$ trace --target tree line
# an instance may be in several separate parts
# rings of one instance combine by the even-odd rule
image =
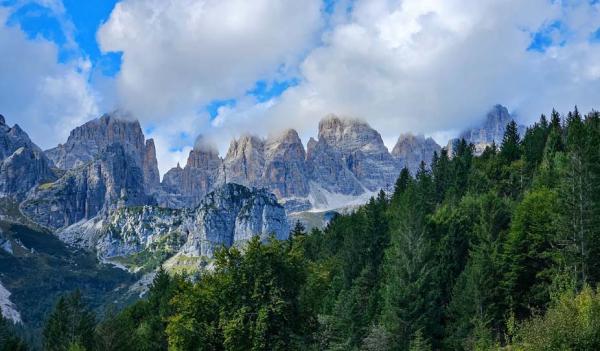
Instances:
[[[435,154],[429,168],[423,163],[415,175],[403,169],[391,194],[381,193],[351,214],[336,216],[326,227],[308,232],[298,223],[287,241],[250,241],[246,247],[223,249],[216,253],[214,269],[196,277],[171,276],[159,270],[146,297],[119,312],[106,313],[99,322],[78,293],[61,298],[44,329],[44,350],[442,350],[600,350],[600,294],[596,289],[600,274],[600,114],[593,111],[583,117],[576,108],[563,117],[553,110],[549,119],[544,115],[520,137],[515,121],[508,123],[501,145],[491,145],[479,156],[474,156],[474,146],[461,139],[450,156],[446,148]]]

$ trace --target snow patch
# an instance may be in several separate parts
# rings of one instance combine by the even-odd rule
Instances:
[[[356,196],[330,192],[316,183],[311,181],[309,185],[310,187],[310,192],[308,197],[310,202],[313,206],[309,212],[318,212],[335,210],[363,205],[368,202],[370,198],[377,195],[377,192],[370,192],[366,188],[364,193]]]
[[[16,310],[16,306],[10,301],[10,297],[11,293],[3,286],[0,281],[0,310],[3,316],[8,319],[13,321],[15,323],[22,323],[21,317],[20,313]]]
[[[12,255],[13,253],[13,249],[10,240],[5,240],[0,238],[0,248],[1,248],[8,253]]]

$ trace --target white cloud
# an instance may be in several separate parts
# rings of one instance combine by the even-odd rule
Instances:
[[[497,103],[506,104],[527,123],[553,107],[565,111],[577,103],[583,111],[600,105],[600,44],[589,44],[590,33],[598,29],[599,5],[593,6],[586,2],[568,5],[542,0],[521,1],[435,0],[359,0],[354,3],[352,12],[323,35],[322,45],[312,50],[300,66],[301,84],[288,90],[253,121],[255,125],[292,126],[300,129],[302,135],[314,135],[318,120],[325,114],[331,112],[364,118],[381,131],[385,141],[395,140],[402,131],[414,131],[437,135],[447,135],[444,131],[460,129],[477,122],[491,105]],[[527,51],[533,33],[557,20],[562,21],[569,31],[565,46],[554,45],[544,53]],[[247,110],[237,107],[237,111],[225,110],[223,126],[230,131],[247,127]]]
[[[8,123],[18,123],[38,145],[45,148],[53,146],[65,140],[71,129],[98,114],[97,97],[88,84],[89,61],[77,60],[63,64],[57,62],[58,50],[55,44],[42,38],[28,39],[19,27],[5,25],[10,9],[0,7],[0,45],[3,53],[0,57],[0,103],[1,113],[5,115]]]
[[[97,36],[103,51],[123,52],[121,70],[114,80],[89,71],[89,63],[84,60],[56,64],[57,49],[54,44],[41,39],[29,40],[15,27],[0,29],[0,45],[13,54],[0,56],[0,73],[3,77],[0,100],[8,119],[16,118],[43,147],[63,140],[72,127],[105,111],[97,108],[117,105],[133,111],[144,127],[153,126],[147,136],[155,139],[162,174],[178,161],[184,161],[196,134],[203,133],[216,142],[223,154],[232,137],[248,132],[265,135],[272,131],[293,127],[298,129],[303,139],[316,134],[318,120],[330,112],[366,119],[383,134],[386,143],[392,143],[400,133],[408,131],[423,132],[440,138],[477,121],[485,110],[495,103],[505,104],[527,122],[554,107],[564,111],[577,103],[583,112],[599,105],[600,92],[600,44],[589,43],[590,34],[599,28],[600,6],[583,1],[570,4],[547,0],[353,0],[337,0],[332,16],[322,14],[322,0],[123,0],[117,4],[107,22],[101,26]],[[287,79],[298,78],[298,84],[272,100],[260,103],[246,93],[257,80]],[[555,43],[544,52],[527,51],[534,33],[557,21],[563,23],[565,30],[548,30]],[[211,121],[203,108],[210,100],[237,99],[236,105],[220,107],[216,120]],[[66,19],[61,0],[34,0],[50,6],[58,17]],[[64,31],[69,32],[69,21],[63,20]]]
[[[242,95],[251,88],[256,80],[284,75],[296,66],[302,54],[316,38],[316,31],[321,25],[320,0],[252,0],[124,0],[116,5],[109,19],[99,30],[98,38],[103,51],[123,51],[123,62],[117,81],[122,105],[144,118],[162,118],[196,110],[214,99],[226,99]]]

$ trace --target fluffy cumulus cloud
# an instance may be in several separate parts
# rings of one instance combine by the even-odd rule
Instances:
[[[181,146],[181,135],[193,135],[207,130],[209,116],[203,108],[212,101],[242,97],[259,80],[285,79],[294,75],[303,56],[318,41],[318,31],[323,25],[320,0],[295,1],[265,0],[124,0],[116,5],[109,19],[100,29],[97,36],[102,50],[106,52],[114,51],[123,53],[121,70],[116,78],[119,105],[133,112],[140,119],[156,125],[152,135],[156,140],[162,173],[176,161],[185,162],[189,145],[193,145],[193,139],[187,146]]]
[[[336,24],[323,34],[321,45],[310,52],[300,66],[301,84],[289,89],[267,109],[254,116],[252,125],[295,126],[306,134],[313,134],[317,122],[325,113],[332,112],[364,118],[381,131],[389,145],[402,131],[417,131],[433,134],[445,130],[460,129],[476,122],[493,103],[504,103],[527,123],[554,106],[563,111],[577,104],[585,111],[600,104],[599,45],[590,40],[590,35],[600,27],[600,5],[587,2],[565,3],[542,0],[501,0],[497,1],[457,0],[440,1],[432,0],[359,0],[352,3],[351,11],[342,6],[345,15],[338,16]],[[257,106],[242,106],[233,110],[224,108],[216,126],[224,134],[237,126],[247,127],[249,114],[256,114]],[[536,36],[543,36],[543,48],[531,49]]]
[[[122,105],[141,115],[152,117],[161,117],[187,112],[217,99],[227,99],[238,96],[251,88],[257,80],[287,75],[296,67],[301,55],[315,39],[316,32],[321,25],[320,0],[297,1],[293,0],[124,0],[116,5],[109,20],[101,27],[98,36],[102,51],[123,51],[123,62],[117,81]]]
[[[401,132],[412,131],[440,136],[440,143],[453,132],[478,122],[487,109],[495,103],[505,104],[525,123],[554,107],[564,112],[576,104],[584,111],[600,107],[600,5],[599,1],[507,0],[302,0],[121,0],[96,33],[101,51],[121,53],[121,66],[114,79],[90,70],[88,60],[79,58],[58,64],[55,44],[39,38],[27,39],[17,26],[0,27],[0,45],[13,54],[0,56],[3,111],[33,126],[30,130],[37,141],[64,135],[74,125],[114,105],[131,111],[142,123],[148,136],[156,139],[161,173],[185,159],[198,134],[216,142],[223,153],[231,138],[247,132],[264,135],[289,127],[297,128],[305,141],[316,133],[318,120],[330,112],[364,119],[380,131],[389,147]],[[54,9],[67,34],[74,32],[59,0],[34,0]],[[41,132],[35,123],[54,133]],[[0,20],[4,23],[8,12],[4,11]]]
[[[85,60],[75,60],[68,63],[57,63],[58,49],[56,44],[40,37],[31,39],[16,25],[9,26],[5,24],[10,13],[9,8],[0,8],[0,46],[3,52],[0,59],[0,105],[8,123],[17,123],[29,134],[32,139],[42,147],[51,147],[66,139],[70,129],[98,114],[97,102],[98,98],[88,83],[89,63]]]

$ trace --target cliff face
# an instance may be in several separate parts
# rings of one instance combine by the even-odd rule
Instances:
[[[395,157],[402,166],[406,166],[413,174],[418,170],[422,161],[429,165],[436,151],[440,155],[441,147],[431,138],[426,138],[421,135],[415,135],[408,133],[400,136],[391,153],[393,157]]]
[[[465,130],[459,137],[465,139],[468,143],[472,143],[475,147],[475,154],[479,155],[484,151],[486,147],[491,146],[494,142],[497,146],[501,145],[506,125],[514,119],[505,106],[499,105],[494,105],[486,115],[483,123],[477,127]],[[448,142],[449,155],[452,155],[453,147],[456,143],[458,139],[453,139]],[[518,126],[519,133],[522,137],[524,135],[526,128],[522,125]]]
[[[311,138],[306,151],[296,131],[291,129],[264,139],[249,134],[232,141],[225,157],[221,160],[214,149],[209,150],[195,148],[191,153],[185,168],[177,167],[167,172],[163,180],[162,187],[163,192],[159,198],[159,204],[181,207],[193,207],[198,204],[199,196],[204,195],[216,186],[226,183],[235,183],[253,187],[267,189],[276,195],[289,211],[302,211],[317,206],[333,206],[332,200],[337,199],[336,206],[350,197],[366,197],[382,188],[389,188],[394,182],[401,169],[401,162],[390,154],[384,144],[380,134],[365,123],[357,120],[345,119],[330,115],[319,123],[318,141]]]
[[[117,207],[146,204],[150,201],[144,190],[144,178],[142,170],[121,145],[115,144],[108,147],[96,158],[91,162],[67,171],[61,178],[54,182],[44,184],[33,190],[21,205],[21,210],[33,221],[52,229],[56,229],[64,227],[85,219],[89,219],[97,215],[102,211],[106,212]]]
[[[33,187],[56,179],[56,175],[51,169],[51,162],[37,146],[31,141],[26,133],[17,125],[10,127],[6,124],[4,117],[0,114],[0,197],[11,197],[18,201],[22,200]]]
[[[144,174],[144,183],[149,194],[159,187],[160,180],[154,143],[152,139],[146,140],[138,121],[126,114],[116,111],[88,122],[72,130],[66,142],[46,151],[46,155],[51,159],[56,167],[65,170],[70,170],[90,163],[107,148],[112,145],[119,145]]]
[[[326,190],[339,190],[343,194],[351,194],[356,195],[368,191],[373,192],[393,184],[399,173],[399,164],[393,158],[384,144],[380,134],[364,122],[350,119],[344,119],[331,115],[322,120],[319,124],[319,138],[317,142],[311,142],[312,149],[308,151],[310,166],[313,172],[313,176]],[[341,178],[333,182],[328,178],[340,174]]]
[[[80,222],[59,232],[59,236],[66,242],[96,251],[101,258],[110,260],[115,259],[124,261],[141,254],[165,258],[175,256],[181,256],[196,260],[212,257],[215,249],[224,246],[241,245],[255,235],[266,241],[271,235],[280,240],[287,239],[290,231],[284,207],[278,204],[275,196],[264,190],[250,189],[237,184],[227,184],[216,188],[202,199],[196,209],[169,209],[152,206],[122,207],[103,219],[97,218],[88,222]]]
[[[279,135],[272,136],[267,139],[265,143],[265,167],[263,173],[263,181],[268,187],[278,198],[299,198],[306,197],[309,192],[309,188],[306,163],[306,152],[297,132],[293,129],[289,129]]]

